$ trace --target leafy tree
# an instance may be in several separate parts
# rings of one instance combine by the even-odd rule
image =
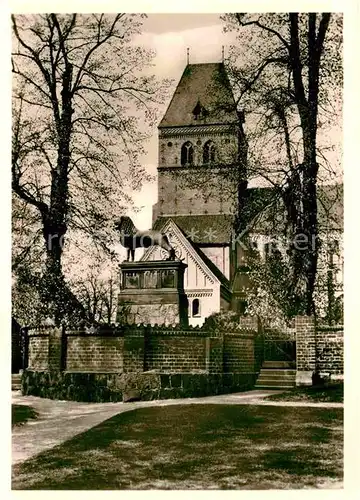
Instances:
[[[142,16],[126,14],[107,15],[45,14],[26,16],[12,16],[13,37],[12,66],[14,79],[13,102],[12,185],[14,195],[35,210],[44,243],[45,269],[40,286],[43,294],[43,303],[49,305],[48,312],[58,323],[70,307],[84,315],[84,309],[65,282],[62,269],[62,259],[65,237],[69,230],[79,230],[90,235],[96,243],[106,249],[109,243],[112,219],[131,203],[130,189],[137,189],[147,176],[140,162],[149,128],[140,125],[139,118],[151,128],[156,118],[156,106],[163,98],[168,82],[157,82],[148,68],[154,53],[134,44],[133,40],[141,31]]]
[[[238,37],[231,55],[230,68],[233,83],[237,86],[237,101],[251,116],[248,136],[250,154],[248,172],[265,180],[273,187],[273,203],[279,199],[286,211],[286,222],[285,229],[293,242],[302,234],[307,242],[307,246],[300,249],[293,244],[289,247],[291,294],[299,306],[296,312],[300,312],[303,304],[306,314],[315,313],[314,294],[318,264],[319,242],[317,191],[320,164],[328,177],[329,162],[319,141],[320,129],[324,122],[333,120],[332,112],[334,101],[339,105],[342,79],[342,17],[328,13],[240,14],[225,15],[226,29],[236,30]]]

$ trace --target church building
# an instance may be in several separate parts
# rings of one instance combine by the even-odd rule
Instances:
[[[189,325],[202,325],[206,317],[213,313],[231,309],[243,313],[246,303],[246,291],[250,285],[248,273],[242,271],[246,262],[246,256],[234,235],[235,216],[239,206],[239,186],[246,186],[247,176],[246,167],[247,145],[243,128],[244,118],[243,113],[237,111],[231,86],[223,63],[187,64],[167,110],[158,127],[158,201],[153,207],[152,227],[166,234],[176,252],[176,258],[182,260],[187,266],[184,278],[184,289],[188,303]],[[271,188],[245,189],[248,207],[254,206],[257,211],[268,203]],[[252,229],[251,237],[261,255],[268,244],[267,228],[261,222]],[[147,248],[141,261],[160,260],[167,258],[167,253],[158,246]],[[342,200],[335,200],[335,228],[342,238]],[[324,220],[324,212],[319,203],[320,229]],[[253,217],[251,208],[246,217]],[[327,200],[329,190],[325,190]]]
[[[203,64],[188,64],[185,69],[166,112],[159,125],[158,202],[153,208],[153,227],[166,233],[176,252],[176,257],[187,264],[184,280],[184,286],[188,301],[189,323],[200,326],[211,313],[229,309],[232,301],[232,284],[235,266],[232,248],[232,237],[239,176],[246,177],[246,142],[242,126],[243,118],[237,111],[230,83],[223,63],[207,63]],[[166,257],[160,247],[150,247],[140,260],[157,260]]]

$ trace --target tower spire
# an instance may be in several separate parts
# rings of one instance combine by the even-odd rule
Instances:
[[[187,48],[187,64],[189,64],[189,48]]]

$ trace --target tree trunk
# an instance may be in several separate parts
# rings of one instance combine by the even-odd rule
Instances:
[[[303,231],[307,241],[307,247],[304,257],[304,263],[306,283],[306,315],[315,314],[314,293],[316,279],[319,247],[318,236],[317,205],[317,183],[318,165],[316,159],[317,122],[318,106],[319,80],[320,61],[324,41],[330,18],[330,14],[322,14],[319,26],[318,33],[316,33],[316,18],[317,14],[313,13],[308,14],[308,94],[306,98],[302,72],[302,63],[300,53],[298,14],[290,13],[290,34],[291,38],[290,55],[296,101],[300,118],[303,137],[303,145],[304,159],[302,167],[302,205]]]
[[[71,308],[79,310],[84,313],[80,303],[72,293],[66,284],[62,271],[61,261],[67,228],[68,206],[68,194],[70,151],[70,146],[72,131],[72,95],[71,91],[72,79],[72,65],[68,63],[62,76],[62,90],[61,94],[62,102],[61,113],[56,122],[58,137],[57,166],[52,172],[50,201],[48,213],[43,216],[43,234],[45,241],[47,259],[46,263],[44,295],[49,302],[49,309],[52,314],[57,325],[67,316],[72,313]]]
[[[303,204],[304,232],[307,238],[308,246],[305,262],[306,274],[306,282],[307,286],[306,293],[306,314],[311,315],[315,314],[315,306],[313,297],[316,279],[319,247],[318,234],[317,207],[317,178],[318,166],[316,160],[315,141],[310,141],[307,154],[305,154],[303,181]],[[304,147],[306,142],[305,136]]]

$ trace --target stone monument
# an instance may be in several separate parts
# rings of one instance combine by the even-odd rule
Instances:
[[[129,324],[152,324],[171,325],[180,324],[187,327],[188,322],[188,311],[187,300],[184,290],[184,273],[187,265],[177,260],[159,260],[151,261],[123,262],[120,266],[120,291],[118,300],[117,323],[125,322]]]

